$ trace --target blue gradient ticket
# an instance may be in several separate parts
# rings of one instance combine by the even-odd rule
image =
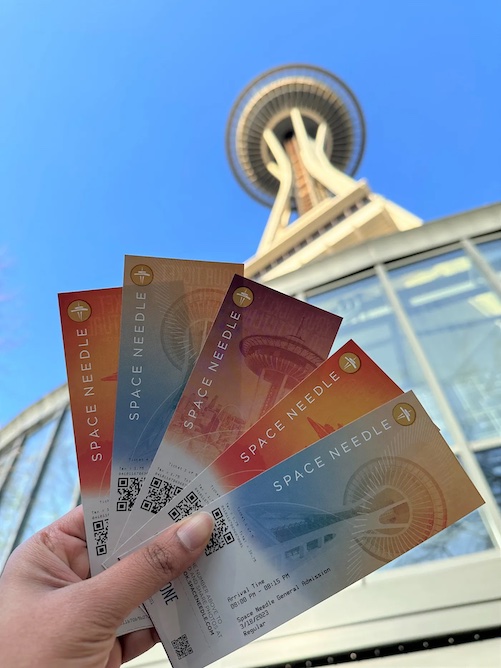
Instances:
[[[234,274],[243,271],[240,264],[208,262],[147,257],[125,256],[116,410],[110,489],[109,549],[113,549],[118,542],[143,480],[222,302]]]
[[[411,549],[477,508],[483,501],[438,430],[411,391],[385,404],[280,463],[213,502],[204,508],[215,518],[215,530],[203,556],[181,576],[144,603],[174,668],[202,668],[277,627]]]

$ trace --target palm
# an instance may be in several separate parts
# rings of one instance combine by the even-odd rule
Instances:
[[[123,621],[138,605],[191,566],[202,553],[214,527],[213,515],[203,512],[192,515],[162,532],[147,545],[96,576],[89,578],[89,565],[82,508],[80,507],[31,537],[12,554],[0,578],[0,663],[3,668],[89,668],[116,668],[147,650],[158,641],[157,633],[151,629],[136,631],[116,639],[116,632]]]
[[[43,641],[51,643],[50,650],[54,657],[53,666],[63,666],[70,668],[116,668],[150,648],[157,640],[156,633],[150,629],[132,633],[117,639],[114,632],[122,620],[116,617],[113,610],[87,610],[85,596],[78,597],[76,589],[82,586],[89,576],[89,564],[82,509],[78,508],[58,522],[37,534],[38,541],[23,545],[18,551],[24,551],[22,586],[29,590],[35,585],[40,592],[41,611],[34,610],[34,617],[43,620]],[[66,610],[64,618],[60,617],[59,610]],[[71,597],[72,604],[68,603]]]

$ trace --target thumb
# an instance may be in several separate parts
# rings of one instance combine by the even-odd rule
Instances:
[[[150,542],[100,574],[87,580],[86,600],[96,612],[99,608],[106,614],[107,618],[118,626],[135,608],[169,582],[183,573],[201,554],[213,530],[214,521],[210,513],[200,512],[188,517],[159,534]]]

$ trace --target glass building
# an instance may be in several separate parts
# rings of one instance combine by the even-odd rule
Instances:
[[[494,636],[500,620],[501,568],[501,203],[429,223],[417,228],[366,241],[269,282],[271,286],[344,316],[336,347],[353,337],[404,390],[413,389],[439,427],[486,501],[486,505],[374,574],[219,663],[223,666],[308,665],[303,660],[333,662],[381,656],[400,654],[401,665],[423,665],[413,650],[435,647],[425,655],[431,665],[495,665],[499,640],[479,641]],[[66,387],[62,387],[22,413],[0,433],[0,557],[3,563],[13,547],[78,503],[79,496],[71,421]],[[166,657],[158,648],[149,658],[160,666]]]

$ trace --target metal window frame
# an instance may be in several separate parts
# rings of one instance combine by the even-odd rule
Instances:
[[[28,434],[22,434],[15,438],[1,450],[2,454],[7,450],[7,457],[10,456],[10,460],[0,477],[0,505],[2,501],[3,491],[7,484],[15,468],[16,463],[24,446]]]
[[[17,519],[10,531],[9,541],[7,541],[4,553],[0,567],[2,567],[13,549],[17,544],[26,524],[28,514],[33,504],[34,498],[43,478],[51,453],[55,446],[59,432],[68,408],[66,407],[52,415],[45,421],[47,422],[51,419],[55,419],[55,425],[43,448],[38,465],[33,473],[32,483],[26,491],[17,512]],[[35,434],[37,430],[33,430],[26,436],[28,437]]]
[[[501,437],[490,437],[490,438],[479,440],[473,441],[469,441],[469,444],[472,450],[476,452],[481,452],[492,449],[496,448],[501,447]]]
[[[479,464],[473,452],[469,447],[462,428],[453,411],[442,386],[435,372],[426,355],[417,335],[389,277],[387,269],[382,265],[375,265],[376,272],[397,319],[413,353],[416,357],[438,407],[454,440],[454,449],[462,460],[462,464],[485,501],[485,505],[479,509],[495,547],[501,549],[501,517],[496,500]]]

